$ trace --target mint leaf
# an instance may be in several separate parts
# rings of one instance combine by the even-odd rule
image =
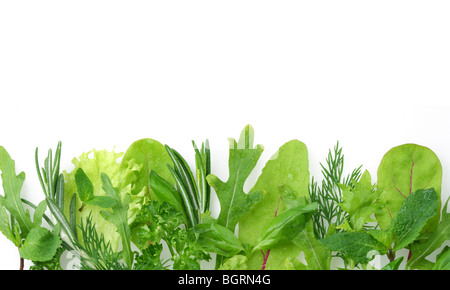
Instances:
[[[25,259],[42,262],[47,261],[52,259],[62,242],[59,236],[52,234],[48,229],[40,227],[34,227],[28,234],[25,240],[23,246],[19,250],[20,256]]]
[[[92,183],[88,177],[85,173],[82,168],[78,168],[75,174],[75,181],[78,195],[82,202],[86,203],[90,201],[94,196],[94,188]]]
[[[416,240],[430,219],[437,215],[438,215],[440,206],[439,196],[434,189],[430,189],[422,190],[422,189],[414,192],[407,197],[403,203],[396,217],[392,221],[390,228],[394,234],[395,242],[394,251],[404,248]]]
[[[211,174],[207,176],[207,181],[215,190],[219,200],[221,209],[217,220],[219,224],[224,226],[234,232],[236,226],[241,217],[247,213],[251,208],[263,198],[263,193],[259,191],[247,193],[244,192],[244,183],[254,168],[263,151],[263,146],[257,145],[254,149],[253,144],[254,133],[252,128],[249,124],[242,132],[238,143],[234,139],[230,139],[229,161],[229,176],[226,182],[221,181],[217,176]]]
[[[441,246],[445,241],[450,240],[450,215],[447,211],[450,197],[443,208],[442,213],[442,217],[441,221],[435,231],[433,231],[426,241],[422,243],[413,243],[411,246],[411,256],[406,266],[413,269],[431,269],[433,266],[431,262],[426,259],[426,258]]]
[[[333,251],[337,251],[343,253],[344,255],[357,263],[365,264],[372,260],[375,254],[384,254],[387,252],[386,247],[369,234],[362,232],[338,232],[340,233],[333,234],[323,239],[319,240],[324,246]]]

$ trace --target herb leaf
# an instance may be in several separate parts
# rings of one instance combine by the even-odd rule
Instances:
[[[207,176],[207,181],[215,190],[219,200],[221,209],[217,220],[220,225],[224,226],[234,232],[236,226],[239,220],[257,203],[261,201],[263,197],[263,193],[259,191],[247,193],[244,192],[244,183],[254,168],[263,151],[263,146],[257,145],[254,149],[253,144],[254,132],[252,127],[248,124],[242,132],[238,143],[234,139],[230,139],[229,159],[229,176],[226,182],[221,181],[218,177],[212,174]]]
[[[439,197],[434,189],[427,189],[425,190],[418,190],[409,195],[405,200],[396,217],[392,221],[390,228],[393,232],[395,240],[396,238],[394,251],[404,248],[416,240],[419,235],[430,219],[439,213]]]
[[[365,264],[372,260],[375,253],[384,254],[388,251],[387,250],[384,245],[377,241],[375,238],[368,234],[363,232],[340,232],[331,235],[323,239],[319,240],[322,244],[328,248],[333,251],[337,251],[343,253],[344,255],[357,263]]]
[[[404,200],[412,193],[420,189],[434,188],[438,196],[440,196],[442,179],[442,167],[438,158],[434,152],[428,148],[414,144],[405,144],[393,148],[385,154],[378,168],[377,175],[378,175],[377,184],[378,188],[382,190],[380,200],[386,205],[382,212],[376,215],[378,223],[381,229],[386,229],[390,226],[392,218],[396,218],[395,217],[402,206]],[[433,230],[439,221],[439,214],[435,218],[430,221],[429,230]]]

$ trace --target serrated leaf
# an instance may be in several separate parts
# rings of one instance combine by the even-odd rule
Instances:
[[[217,220],[220,225],[224,226],[232,231],[234,231],[237,224],[240,219],[244,215],[257,203],[264,197],[261,191],[246,193],[244,191],[244,184],[247,179],[254,168],[263,151],[263,147],[260,145],[253,147],[254,132],[252,127],[248,125],[242,132],[238,143],[234,139],[230,139],[229,159],[229,176],[226,182],[221,181],[217,176],[211,174],[207,176],[207,181],[215,190],[219,200],[221,209]]]
[[[387,251],[386,247],[369,234],[362,232],[338,232],[340,233],[333,234],[323,239],[319,240],[324,246],[333,251],[337,251],[343,253],[347,257],[351,259],[357,263],[365,264],[372,260],[375,254],[385,254]]]
[[[395,241],[394,251],[401,249],[406,247],[417,239],[431,218],[437,215],[439,211],[440,204],[438,195],[434,189],[427,189],[425,190],[418,190],[409,195],[405,200],[396,216],[392,221],[390,228],[394,235]]]
[[[426,259],[430,255],[442,245],[445,241],[450,240],[450,213],[447,212],[450,199],[450,197],[443,208],[442,213],[442,218],[438,226],[431,234],[426,241],[422,242],[421,243],[417,242],[411,245],[411,256],[406,266],[413,269],[431,269],[434,265]]]
[[[338,204],[343,210],[349,214],[349,225],[344,225],[337,228],[342,228],[350,226],[352,231],[361,231],[366,223],[375,221],[371,216],[374,214],[380,213],[384,205],[378,200],[380,195],[378,191],[376,191],[374,186],[371,181],[371,177],[367,169],[362,175],[359,181],[352,186],[341,185],[342,193],[342,202]]]

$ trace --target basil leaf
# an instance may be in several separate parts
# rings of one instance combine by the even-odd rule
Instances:
[[[265,250],[280,246],[290,241],[297,236],[304,227],[307,220],[305,214],[313,212],[317,209],[317,203],[312,203],[305,206],[299,206],[285,211],[278,215],[267,224],[263,228],[259,236],[258,237],[257,244],[252,251],[259,249]]]
[[[197,245],[204,250],[216,253],[222,256],[227,257],[232,257],[245,250],[239,240],[233,232],[225,227],[220,225],[216,223],[203,223],[195,226],[195,231],[198,235]]]

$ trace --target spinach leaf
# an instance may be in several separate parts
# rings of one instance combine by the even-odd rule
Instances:
[[[254,186],[251,191],[264,192],[264,197],[261,202],[255,205],[239,222],[239,237],[242,242],[255,246],[259,235],[265,225],[269,223],[277,213],[281,213],[286,210],[292,207],[301,205],[306,203],[309,196],[308,188],[309,182],[309,171],[308,152],[305,144],[297,140],[291,140],[282,145],[279,149],[266,163]],[[267,267],[273,269],[284,269],[287,258],[294,258],[298,256],[303,249],[293,244],[289,243],[279,248],[272,248],[270,258],[267,262]],[[260,269],[264,259],[260,253],[255,252],[249,259],[248,264],[249,269]]]

